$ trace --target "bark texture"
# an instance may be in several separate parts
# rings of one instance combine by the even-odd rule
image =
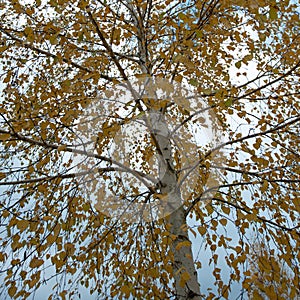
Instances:
[[[187,299],[201,299],[200,294],[200,288],[197,277],[197,272],[194,264],[191,246],[191,242],[189,240],[186,221],[186,213],[182,205],[182,201],[178,187],[178,179],[173,164],[171,142],[168,125],[162,113],[155,112],[150,113],[150,121],[154,138],[160,159],[159,163],[160,173],[160,191],[166,198],[165,206],[166,212],[172,212],[167,218],[170,225],[170,233],[175,236],[175,238],[171,246],[174,255],[173,268],[173,273],[175,284],[176,299],[180,300]]]

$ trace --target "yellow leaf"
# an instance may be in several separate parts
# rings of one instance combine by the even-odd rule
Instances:
[[[225,214],[229,215],[230,211],[230,208],[226,206],[222,206],[222,210]]]
[[[181,20],[186,21],[188,20],[188,16],[185,14],[181,12],[178,14],[178,16]]]
[[[117,41],[119,41],[121,36],[121,30],[122,29],[118,28],[113,32],[113,39]]]
[[[27,272],[23,270],[23,271],[20,272],[20,277],[24,280],[26,278]]]
[[[228,107],[232,106],[233,102],[233,101],[231,98],[225,101],[225,106]]]
[[[198,81],[196,79],[192,79],[188,82],[193,86],[198,86]]]
[[[29,7],[28,8],[27,7],[25,11],[27,12],[25,13],[31,16],[34,12],[34,9]]]
[[[255,213],[252,213],[247,215],[247,219],[250,221],[254,221],[258,218],[257,217]]]
[[[8,140],[11,136],[10,134],[3,133],[1,134],[0,135],[0,141],[4,141]]]
[[[39,185],[37,188],[38,191],[42,193],[47,191],[47,187],[44,185]]]
[[[127,299],[128,297],[129,299],[130,293],[130,289],[127,285],[123,285],[120,289],[121,293],[123,293]]]
[[[34,40],[34,33],[31,27],[27,27],[24,29],[24,33],[26,37],[29,42],[33,42]]]
[[[243,249],[239,246],[236,246],[235,249],[237,253],[240,253],[242,250]]]
[[[211,225],[214,227],[217,227],[218,225],[218,221],[214,219],[211,221]]]
[[[162,200],[168,200],[166,199],[167,195],[167,194],[158,193],[154,193],[153,195],[154,197],[159,199]]]
[[[220,223],[224,226],[226,226],[227,222],[227,219],[224,218],[220,220]]]
[[[110,234],[110,235],[107,236],[106,240],[108,244],[112,244],[115,240],[114,236]]]
[[[12,266],[19,264],[20,263],[20,259],[15,259],[11,260],[11,265],[14,265]],[[12,246],[12,248],[13,248],[13,247]]]
[[[210,89],[204,89],[203,92],[204,95],[208,95],[207,96],[212,94],[214,92]]]
[[[198,232],[202,235],[204,235],[206,232],[206,227],[205,227],[201,226],[203,227],[198,227]]]
[[[0,53],[4,52],[7,48],[8,50],[8,46],[3,46],[1,47],[0,48]]]
[[[266,192],[266,191],[268,188],[268,181],[266,180],[264,180],[262,185],[261,190],[262,192]]]
[[[60,296],[62,300],[65,300],[66,299],[65,295],[66,297],[67,291],[65,290],[63,291],[58,295]]]
[[[74,244],[70,243],[66,243],[64,246],[65,249],[69,256],[72,256],[73,255],[75,251],[75,247]]]
[[[241,61],[239,61],[235,63],[236,68],[238,68],[238,70],[241,66]]]
[[[148,272],[148,273],[152,278],[156,278],[159,277],[160,274],[159,273],[157,269],[158,268],[151,268]]]
[[[262,140],[261,138],[258,138],[254,144],[253,143],[254,148],[258,150],[260,147]]]
[[[34,257],[31,261],[29,265],[30,268],[37,268],[43,264],[45,262],[41,259],[36,258],[38,257]]]
[[[253,299],[262,300],[266,299],[262,297],[257,290],[254,290],[253,293]]]
[[[9,288],[8,291],[9,296],[12,297],[16,294],[17,288],[14,286],[13,286]]]
[[[57,35],[51,35],[49,39],[49,40],[52,45],[54,45],[58,44]]]
[[[271,20],[274,20],[278,18],[277,11],[278,10],[274,7],[271,7],[269,11],[269,15]]]
[[[190,241],[184,241],[179,243],[178,243],[175,248],[177,251],[181,249],[183,247],[190,247],[191,243]]]
[[[2,212],[2,216],[5,218],[6,218],[10,215],[9,211],[5,210]]]
[[[0,261],[3,262],[6,260],[7,256],[7,254],[5,253],[0,252]]]
[[[5,173],[0,172],[0,180],[6,177]]]
[[[17,228],[22,232],[29,226],[29,222],[26,220],[21,220],[17,222]]]
[[[85,211],[89,211],[90,207],[91,207],[89,203],[84,203],[82,206],[83,210]]]
[[[62,145],[58,146],[57,150],[59,151],[63,151],[66,150],[67,146],[68,145]]]
[[[188,272],[184,272],[184,274],[183,272],[180,279],[180,283],[179,283],[181,287],[185,287],[184,286],[186,283],[190,278],[190,274]]]
[[[24,33],[26,36],[34,34],[33,33],[33,32],[32,28],[28,27],[27,26],[24,30]]]

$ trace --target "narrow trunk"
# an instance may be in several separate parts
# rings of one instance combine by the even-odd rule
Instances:
[[[186,220],[186,215],[182,205],[182,201],[180,197],[176,173],[174,169],[170,137],[167,123],[163,115],[157,112],[151,112],[150,121],[153,133],[160,159],[159,163],[160,175],[160,192],[167,197],[165,210],[172,213],[167,218],[171,226],[170,231],[175,237],[171,247],[174,255],[173,268],[173,273],[175,284],[176,299],[180,300],[187,299],[201,299],[200,294],[200,288],[197,277],[197,273],[195,267],[192,254],[191,243],[188,236]]]
[[[172,247],[172,251],[174,255],[173,270],[174,277],[175,283],[176,295],[177,295],[176,299],[180,300],[187,299],[202,299],[200,296],[200,288],[197,277],[197,271],[196,271],[192,254],[191,243],[189,240],[188,234],[186,228],[186,220],[185,213],[182,207],[180,207],[169,216],[169,221],[171,225],[170,232],[176,236],[176,238],[173,242]]]
[[[176,237],[172,245],[172,251],[174,254],[173,271],[175,283],[175,287],[176,299],[180,300],[187,299],[200,299],[200,287],[197,278],[197,274],[193,260],[191,246],[186,229],[186,217],[182,206],[182,202],[180,198],[180,193],[177,187],[178,186],[176,173],[174,169],[172,152],[171,147],[171,142],[167,123],[165,119],[162,111],[152,110],[147,111],[150,113],[150,124],[147,122],[157,149],[157,153],[159,157],[160,170],[159,175],[159,184],[160,192],[168,197],[165,209],[166,212],[172,213],[168,218],[171,225],[170,231]],[[137,28],[138,42],[138,48],[140,59],[140,65],[142,73],[150,75],[149,64],[147,64],[148,57],[147,52],[147,42],[145,29],[141,17],[142,14],[137,12],[128,0],[128,6],[130,9],[132,20]]]

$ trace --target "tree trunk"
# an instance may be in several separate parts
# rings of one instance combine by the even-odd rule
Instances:
[[[159,186],[161,194],[166,195],[167,201],[163,204],[167,206],[164,207],[166,214],[172,213],[167,218],[171,224],[170,233],[176,237],[171,246],[174,254],[173,269],[175,284],[176,299],[180,300],[187,299],[200,299],[200,287],[197,278],[197,274],[193,260],[192,254],[191,243],[188,237],[185,212],[182,206],[182,201],[178,187],[177,176],[173,164],[173,159],[168,125],[162,112],[154,109],[149,109],[150,120],[146,121],[148,125],[154,141],[159,159]],[[137,28],[138,42],[138,47],[140,59],[140,65],[142,73],[150,75],[149,65],[146,65],[147,59],[147,54],[145,34],[143,26],[143,20],[138,17],[138,13],[134,13],[134,9],[130,2],[127,3],[130,8],[132,20]]]
[[[195,267],[193,258],[192,254],[191,243],[189,240],[186,223],[186,218],[185,213],[182,207],[180,207],[169,216],[169,221],[171,225],[170,232],[176,236],[175,240],[173,242],[172,247],[172,251],[174,255],[173,270],[174,277],[175,283],[176,295],[176,299],[180,300],[187,299],[202,299],[200,296],[200,288],[197,277],[197,272]]]
[[[173,161],[170,136],[169,133],[168,125],[164,117],[161,113],[152,111],[150,118],[151,129],[155,140],[159,159],[159,176],[160,182],[159,182],[161,194],[165,196],[164,208],[166,214],[171,213],[167,218],[170,225],[170,232],[175,238],[171,246],[172,251],[174,255],[173,268],[173,273],[175,284],[176,299],[180,300],[187,299],[200,299],[200,288],[197,277],[197,273],[195,267],[192,254],[191,243],[188,236],[186,220],[186,214],[182,205],[182,201],[178,187],[178,179],[174,168]]]

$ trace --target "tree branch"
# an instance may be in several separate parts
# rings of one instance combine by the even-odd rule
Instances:
[[[75,149],[68,145],[61,145],[51,144],[44,141],[40,141],[30,138],[24,136],[16,132],[11,132],[1,129],[0,128],[0,133],[4,134],[8,134],[12,137],[25,142],[43,147],[57,150],[65,152],[74,153],[83,155],[87,157],[92,157],[118,166],[124,170],[130,173],[139,179],[149,190],[153,190],[153,187],[149,186],[145,179],[155,184],[156,180],[148,175],[138,171],[132,169],[113,159],[97,154],[83,150]]]
[[[70,60],[49,52],[36,47],[34,45],[27,43],[21,39],[18,38],[7,32],[7,30],[0,26],[0,31],[2,32],[11,38],[11,39],[20,44],[25,48],[30,49],[33,51],[37,52],[37,53],[46,55],[47,57],[51,57],[60,60],[60,59],[64,62],[71,65],[72,66],[85,72],[90,73],[94,72],[94,71]],[[100,74],[100,78],[102,78],[111,82],[113,82],[114,78],[103,74]]]
[[[93,173],[98,172],[102,174],[106,172],[117,171],[122,172],[126,172],[125,170],[118,168],[110,167],[106,167],[108,168],[97,168],[97,169],[92,171],[92,170],[74,173],[64,174],[59,174],[51,176],[47,176],[38,178],[27,179],[21,180],[2,182],[0,182],[0,186],[10,185],[14,185],[32,183],[44,181],[49,181],[57,179],[66,179],[84,176]]]

